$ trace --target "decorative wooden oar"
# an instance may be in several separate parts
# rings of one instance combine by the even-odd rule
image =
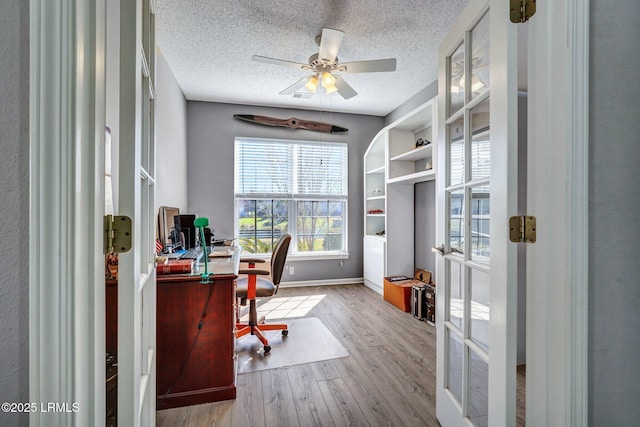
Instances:
[[[333,133],[348,132],[347,128],[342,127],[326,123],[299,119],[294,117],[287,119],[282,119],[270,117],[254,115],[236,114],[233,116],[237,119],[251,123],[268,126],[285,127],[292,129],[301,129],[319,132]]]

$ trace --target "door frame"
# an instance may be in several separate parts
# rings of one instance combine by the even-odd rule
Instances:
[[[527,382],[526,387],[527,425],[564,425],[579,426],[588,424],[588,191],[589,59],[589,0],[562,0],[555,2],[537,2],[537,13],[529,20],[529,68],[527,214],[537,217],[537,243],[527,246]]]
[[[105,425],[105,310],[103,236],[104,194],[105,84],[104,53],[105,49],[105,0],[83,0],[51,2],[46,0],[31,0],[29,6],[30,21],[29,26],[30,71],[29,94],[30,111],[29,278],[29,400],[39,405],[46,401],[66,404],[68,411],[43,412],[40,407],[29,414],[30,425]]]
[[[30,116],[29,317],[29,392],[31,401],[77,401],[83,410],[77,413],[57,413],[58,417],[73,417],[83,425],[100,425],[104,419],[104,339],[104,294],[85,284],[103,282],[101,194],[92,193],[91,187],[103,194],[104,98],[104,62],[93,60],[104,52],[105,0],[62,2],[30,0]],[[547,177],[539,171],[528,179],[530,194],[536,194],[537,199],[528,199],[529,212],[539,218],[538,242],[528,250],[527,329],[527,408],[541,408],[527,411],[527,422],[533,425],[549,425],[570,420],[572,425],[587,425],[588,198],[589,0],[564,0],[549,7],[549,2],[538,2],[536,15],[529,22],[530,28],[543,34],[562,33],[568,44],[554,45],[550,36],[536,47],[536,63],[529,65],[530,78],[544,74],[563,78],[541,79],[535,87],[537,96],[530,89],[529,130],[529,159],[549,159],[543,154],[561,150],[560,166]],[[557,93],[563,93],[567,109],[555,107],[554,113],[533,114],[545,101],[557,99]],[[84,50],[84,72],[80,74],[74,53],[80,45]],[[43,416],[38,412],[30,414],[31,424],[40,425]],[[563,201],[554,213],[550,209],[555,200]],[[563,344],[561,355],[556,354],[556,342]],[[83,191],[78,195],[74,184]],[[535,185],[533,179],[545,180]]]

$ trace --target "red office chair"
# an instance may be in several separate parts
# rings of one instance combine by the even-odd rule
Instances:
[[[249,320],[248,324],[244,324],[237,321],[236,326],[236,337],[239,338],[249,333],[258,337],[264,346],[264,354],[268,353],[271,349],[267,339],[262,332],[269,330],[282,330],[282,335],[287,336],[289,327],[285,324],[265,324],[263,319],[257,319],[256,301],[256,297],[270,297],[276,294],[278,289],[284,267],[291,238],[290,234],[284,234],[276,244],[273,250],[271,260],[271,280],[257,276],[262,275],[269,276],[269,272],[264,270],[256,269],[254,264],[265,262],[264,259],[242,258],[240,262],[245,262],[249,263],[249,269],[243,269],[238,272],[241,274],[247,274],[247,277],[239,278],[237,281],[236,296],[243,301],[243,306],[247,299],[250,305]]]

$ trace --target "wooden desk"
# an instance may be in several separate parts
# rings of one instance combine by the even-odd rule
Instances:
[[[187,277],[157,276],[157,409],[162,409],[236,398],[235,378],[236,374],[235,341],[234,331],[235,317],[234,308],[236,275],[222,275],[213,277],[210,284],[200,284],[200,277]],[[198,334],[198,327],[205,305],[207,305],[200,332],[194,348],[193,344]],[[173,384],[171,391],[164,396]]]
[[[235,284],[240,253],[238,249],[231,259],[214,259],[210,264],[211,284],[202,284],[200,275],[157,275],[156,355],[157,359],[156,386],[157,410],[236,398],[236,368],[237,360],[235,354]],[[117,346],[117,327],[113,319],[118,313],[113,306],[117,301],[117,286],[107,285],[107,313],[113,313],[107,316],[107,350]],[[206,303],[206,311],[197,341],[193,346],[198,332],[198,325]]]

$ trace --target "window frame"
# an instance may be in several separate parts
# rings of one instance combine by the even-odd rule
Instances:
[[[234,235],[240,237],[239,202],[243,200],[282,200],[288,203],[288,231],[292,238],[288,260],[315,260],[348,259],[350,255],[349,249],[348,226],[349,199],[348,194],[348,171],[349,167],[348,156],[348,144],[341,142],[298,140],[267,138],[243,137],[235,137],[234,143]],[[344,183],[346,190],[344,196],[327,195],[323,197],[318,194],[318,197],[292,194],[283,194],[281,198],[271,194],[262,198],[252,194],[245,197],[239,197],[235,191],[237,187],[237,173],[236,144],[242,140],[261,141],[272,141],[278,143],[283,143],[314,145],[334,145],[338,144],[346,148],[347,158],[345,164],[346,174]],[[342,250],[330,251],[298,251],[298,217],[297,204],[300,201],[341,202],[343,206],[342,218],[343,222],[342,229],[342,236],[343,246]],[[252,253],[251,256],[269,258],[272,253]],[[298,159],[294,157],[293,166],[290,172],[295,174]],[[296,180],[290,177],[294,182]]]

